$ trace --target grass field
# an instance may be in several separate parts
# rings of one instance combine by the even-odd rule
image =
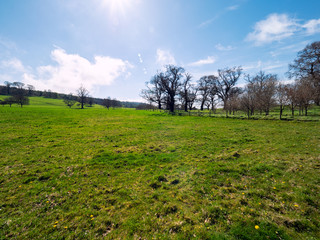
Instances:
[[[320,239],[320,173],[320,123],[316,122],[246,120],[189,116],[170,116],[165,113],[127,109],[109,110],[101,108],[71,109],[64,107],[61,100],[31,98],[30,105],[22,108],[5,106],[0,109],[0,239],[196,239]]]

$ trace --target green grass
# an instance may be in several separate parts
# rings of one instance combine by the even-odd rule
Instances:
[[[319,175],[320,163],[320,122],[312,122],[249,120],[179,116],[169,116],[163,113],[125,109],[109,110],[101,108],[69,109],[58,100],[31,98],[31,105],[22,108],[5,106],[0,108],[0,239],[140,239],[238,239],[320,239],[319,206],[320,179]]]

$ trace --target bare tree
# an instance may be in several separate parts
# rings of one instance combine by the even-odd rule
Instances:
[[[165,95],[165,98],[164,98],[166,102],[167,108],[170,112],[174,112],[176,100],[176,96],[178,95],[181,84],[182,86],[181,79],[182,77],[184,72],[184,68],[172,65],[168,65],[166,66],[166,70],[164,73],[160,73],[159,75],[160,83],[160,89],[162,89]]]
[[[280,83],[277,85],[276,92],[276,97],[279,107],[280,113],[279,111],[280,119],[281,121],[282,117],[282,116],[284,108],[288,103],[288,97],[286,89],[288,87],[282,83]]]
[[[192,75],[186,72],[184,81],[182,82],[182,86],[180,91],[181,101],[185,112],[189,111],[188,110],[188,106],[190,101],[191,94],[192,94],[190,90],[192,89],[191,78],[192,80]]]
[[[295,109],[298,104],[298,92],[297,85],[295,84],[289,84],[291,85],[287,85],[285,89],[289,104],[290,104],[291,112],[292,117],[294,117],[294,113]]]
[[[308,88],[312,93],[313,99],[316,104],[320,106],[320,41],[317,41],[307,45],[303,50],[299,52],[297,57],[292,64],[289,65],[289,69],[288,74],[290,78],[303,79],[303,81],[309,81],[310,83]]]
[[[81,85],[79,89],[77,89],[78,102],[81,104],[81,109],[83,109],[88,97],[89,97],[89,91]]]
[[[260,114],[263,110],[267,116],[268,115],[271,107],[273,106],[275,102],[275,98],[274,98],[276,91],[277,81],[278,83],[277,75],[271,74],[265,74],[265,73],[261,71],[253,77],[251,77],[247,75],[246,79],[248,83],[248,88],[253,92],[255,100],[256,108],[260,110]]]
[[[156,103],[158,107],[158,109],[162,109],[162,105],[164,94],[164,92],[161,86],[161,83],[160,74],[155,74],[150,81],[146,83],[147,89],[143,89],[141,92],[140,96],[146,100],[150,103]]]
[[[224,109],[226,110],[227,115],[227,111],[228,101],[230,97],[238,92],[239,92],[239,88],[235,87],[236,84],[240,77],[242,73],[242,68],[240,67],[233,67],[231,68],[227,68],[220,70],[219,68],[218,73],[218,78],[216,82],[216,89],[218,97],[221,99],[224,105]]]
[[[299,107],[299,114],[301,114],[304,110],[304,115],[307,116],[308,114],[308,110],[313,98],[313,94],[312,93],[313,86],[309,79],[307,78],[303,78],[296,82],[297,86],[297,99]]]

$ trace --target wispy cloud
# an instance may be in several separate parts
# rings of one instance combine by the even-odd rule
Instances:
[[[215,63],[216,60],[215,57],[211,56],[209,56],[205,59],[202,59],[195,62],[190,63],[187,65],[191,66],[195,66],[196,67],[204,65],[211,64]]]
[[[23,74],[24,82],[34,85],[39,89],[50,89],[54,91],[62,92],[66,93],[73,92],[82,84],[91,91],[96,86],[104,86],[112,84],[118,77],[130,74],[127,69],[133,67],[129,62],[121,59],[113,58],[106,56],[94,56],[94,63],[76,54],[68,54],[64,49],[54,49],[51,53],[51,58],[57,65],[51,65],[41,66],[37,68],[34,74],[26,73]]]
[[[306,29],[307,34],[311,35],[316,33],[320,33],[320,19],[314,19],[310,20],[306,23],[303,25],[301,26]]]
[[[228,11],[232,11],[236,10],[241,6],[237,5],[233,5],[228,7],[227,8]]]
[[[1,61],[0,67],[2,68],[6,68],[7,70],[11,70],[17,72],[25,72],[26,70],[26,69],[20,60],[16,58],[13,58],[9,60],[5,60]]]
[[[219,43],[220,44],[215,45],[215,48],[220,51],[230,51],[235,49],[236,48],[229,45],[227,46],[223,46],[223,45]]]
[[[292,36],[298,27],[297,20],[294,19],[285,14],[271,14],[264,20],[257,22],[254,27],[254,31],[248,34],[247,39],[248,41],[252,41],[257,45],[261,45],[265,43],[269,43],[274,41],[278,41],[285,38]]]
[[[233,5],[229,6],[221,11],[211,18],[204,21],[198,25],[198,28],[204,28],[209,25],[222,16],[227,13],[231,11],[233,11],[237,10],[240,6],[241,5]]]
[[[176,63],[175,59],[173,55],[170,51],[161,49],[157,49],[156,57],[156,61],[158,65],[162,66],[170,64],[176,64]]]
[[[320,19],[312,19],[302,24],[297,19],[290,17],[286,14],[281,14],[273,13],[265,19],[255,23],[254,27],[254,31],[248,34],[246,38],[247,41],[252,41],[257,46],[288,38],[297,33],[311,35],[320,32]]]

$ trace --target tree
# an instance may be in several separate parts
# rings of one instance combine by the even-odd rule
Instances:
[[[103,106],[109,110],[109,109],[112,105],[112,101],[110,97],[109,97],[105,99],[104,99],[102,103]]]
[[[165,95],[165,99],[167,107],[167,108],[170,112],[174,112],[176,99],[175,99],[179,92],[179,90],[182,84],[181,79],[185,70],[184,69],[184,68],[172,65],[168,65],[166,66],[166,70],[164,73],[160,73],[159,77],[160,79],[160,89],[162,89]]]
[[[189,111],[188,110],[188,106],[191,99],[189,98],[192,98],[192,85],[191,83],[192,75],[188,73],[186,73],[185,76],[185,78],[182,84],[181,90],[180,91],[181,101],[185,112]]]
[[[158,107],[158,109],[162,109],[162,105],[164,93],[163,88],[162,90],[161,85],[160,74],[157,74],[153,76],[150,81],[146,83],[147,89],[143,89],[141,92],[141,97],[142,97],[150,103],[156,103]]]
[[[240,77],[242,73],[242,68],[240,67],[234,67],[232,68],[227,68],[220,70],[219,68],[218,73],[218,77],[216,81],[216,88],[217,96],[222,100],[224,107],[225,111],[226,109],[227,111],[228,101],[231,96],[237,93],[240,89],[236,87],[235,86]]]
[[[276,97],[279,107],[280,113],[279,111],[280,119],[281,121],[282,117],[282,116],[284,108],[288,103],[288,97],[287,92],[286,90],[287,86],[281,83],[280,82],[277,86],[276,91]]]
[[[299,112],[300,114],[304,111],[305,116],[307,116],[309,107],[313,98],[312,90],[313,86],[309,79],[308,79],[303,78],[296,82],[297,86],[297,99],[299,107]]]
[[[200,105],[200,110],[203,111],[205,105],[208,99],[209,94],[210,90],[210,77],[208,76],[204,76],[200,78],[198,82],[198,90]]]
[[[6,87],[7,91],[7,95],[10,95],[10,87],[14,84],[8,81],[5,81],[4,83]]]
[[[3,102],[5,103],[3,104],[8,104],[11,108],[12,104],[16,103],[15,102],[15,98],[12,96],[5,98]]]
[[[311,92],[312,97],[314,101],[317,105],[320,105],[320,41],[317,41],[307,45],[303,50],[299,52],[297,57],[292,64],[289,65],[289,69],[288,74],[290,78],[303,79],[303,81],[309,81],[310,83],[309,87],[308,87]]]
[[[76,102],[75,98],[72,94],[71,92],[70,94],[65,96],[63,100],[63,101],[70,109]]]
[[[81,109],[83,109],[87,99],[89,96],[89,91],[81,85],[79,89],[77,89],[78,102],[81,104]]]
[[[262,71],[258,72],[254,77],[250,77],[248,74],[246,77],[246,81],[249,82],[247,86],[254,95],[255,103],[255,107],[260,110],[260,114],[263,110],[267,116],[268,115],[271,107],[272,107],[275,102],[275,98],[274,98],[276,91],[277,81],[278,83],[277,75],[271,74],[266,74]]]
[[[13,86],[17,87],[16,88],[14,92],[13,91],[13,96],[14,102],[20,105],[22,109],[23,105],[25,105],[29,104],[29,98],[27,97],[27,93],[24,87],[25,84],[21,82],[13,82]]]
[[[298,104],[298,92],[297,85],[295,84],[289,84],[291,85],[287,85],[285,89],[289,104],[290,104],[291,112],[292,117],[294,117],[294,113],[295,109]]]
[[[35,89],[36,88],[32,85],[28,84],[27,87],[28,92],[28,96],[32,96]]]

